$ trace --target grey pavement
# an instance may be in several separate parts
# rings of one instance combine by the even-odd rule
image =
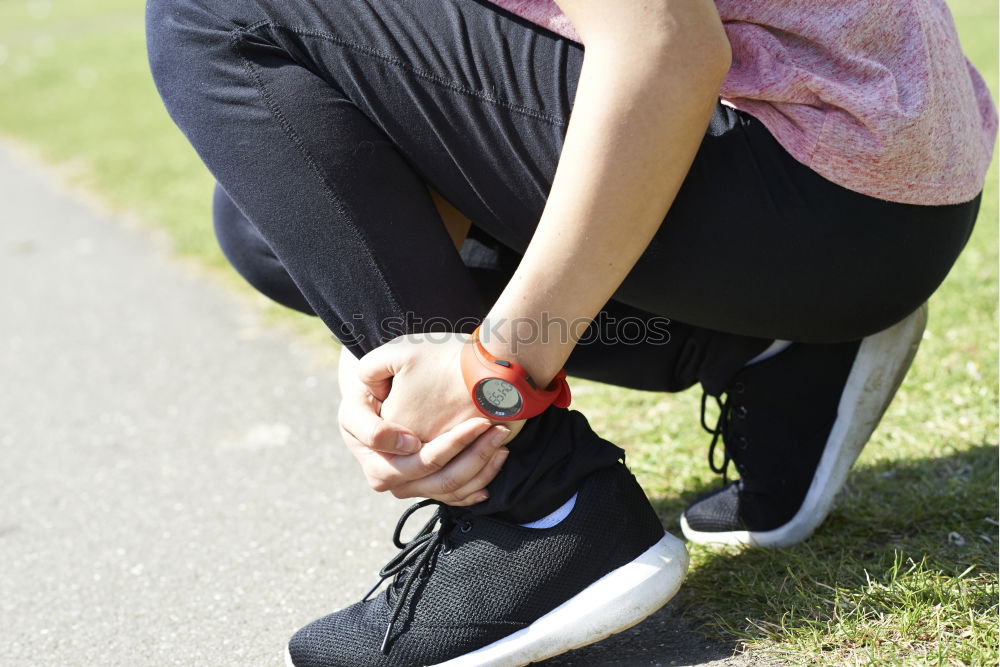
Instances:
[[[253,304],[175,258],[149,233],[100,212],[57,186],[50,173],[0,147],[0,665],[280,665],[284,642],[298,626],[358,599],[393,550],[389,537],[404,503],[370,492],[337,436],[335,371],[315,348],[283,330],[263,324]],[[627,665],[746,664],[730,657],[733,647],[706,642],[668,607],[645,623],[603,642],[548,662],[552,665]]]

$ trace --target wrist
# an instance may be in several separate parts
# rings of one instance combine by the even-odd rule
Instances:
[[[480,326],[479,335],[480,343],[487,352],[497,358],[513,362],[525,369],[539,387],[547,388],[564,365],[575,344],[576,339],[565,325],[547,317],[537,318],[511,318],[489,315]]]

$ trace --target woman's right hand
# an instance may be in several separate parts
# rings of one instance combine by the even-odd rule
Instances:
[[[355,369],[358,360],[344,347],[340,359],[339,377],[342,397],[338,417],[341,434],[350,451],[360,463],[370,487],[379,492],[389,491],[397,498],[432,498],[453,506],[468,506],[488,499],[486,487],[499,472],[509,452],[501,444],[510,434],[510,430],[480,417],[464,421],[426,443],[421,443],[409,429],[383,420],[380,415],[381,403],[358,378]]]

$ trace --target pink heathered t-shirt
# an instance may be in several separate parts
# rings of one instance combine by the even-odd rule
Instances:
[[[925,205],[943,205],[969,201],[981,190],[992,155],[997,128],[997,114],[985,82],[963,55],[952,18],[944,0],[715,0],[734,52],[732,64],[720,91],[723,102],[757,117],[792,156],[829,180],[854,191],[891,201]],[[553,0],[490,0],[496,5],[579,43],[579,35]]]

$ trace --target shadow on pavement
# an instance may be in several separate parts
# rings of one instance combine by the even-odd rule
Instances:
[[[746,661],[735,655],[739,642],[710,641],[692,628],[679,612],[676,604],[670,603],[662,609],[631,629],[612,636],[602,641],[537,664],[547,667],[613,667],[711,665],[716,667],[745,665]]]

